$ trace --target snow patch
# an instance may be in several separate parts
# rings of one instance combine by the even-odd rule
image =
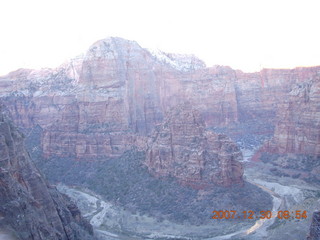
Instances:
[[[151,54],[151,55],[159,61],[165,64],[167,64],[176,69],[182,71],[190,71],[199,69],[204,68],[206,67],[205,63],[193,55],[191,54],[176,54],[166,53],[160,50],[156,49],[147,49]]]

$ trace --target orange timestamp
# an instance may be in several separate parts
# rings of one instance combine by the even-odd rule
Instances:
[[[307,217],[307,211],[305,210],[297,210],[291,211],[287,210],[281,211],[261,211],[257,212],[253,211],[241,211],[243,212],[232,210],[222,210],[218,211],[212,211],[213,215],[212,214],[211,219],[269,219],[273,218],[284,219],[306,219]]]

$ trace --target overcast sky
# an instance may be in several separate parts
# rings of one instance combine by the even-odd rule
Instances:
[[[256,71],[263,67],[284,68],[290,68],[298,66],[320,65],[320,0],[195,0],[55,0],[0,0],[0,74],[5,74],[20,67],[29,68],[54,67],[59,65],[68,59],[86,51],[91,44],[100,39],[110,36],[116,36],[137,41],[142,47],[160,49],[167,52],[192,53],[206,62],[207,66],[218,65],[228,65],[233,68],[245,71]]]

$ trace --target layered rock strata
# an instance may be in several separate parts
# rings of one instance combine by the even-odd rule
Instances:
[[[38,170],[31,161],[24,147],[22,135],[0,111],[0,228],[8,228],[18,239],[27,240],[89,240],[94,239],[91,225],[82,217],[80,212],[76,205],[66,196],[60,193],[53,187],[48,185]]]
[[[285,70],[266,69],[256,73],[245,73],[221,66],[206,68],[204,63],[193,56],[169,54],[147,50],[139,46],[136,42],[118,38],[107,38],[93,44],[85,54],[69,61],[55,69],[30,70],[20,69],[0,78],[0,95],[6,102],[15,123],[25,129],[31,129],[39,125],[43,130],[41,141],[45,157],[71,155],[79,159],[99,158],[105,156],[118,156],[137,142],[137,136],[146,136],[152,133],[156,125],[162,122],[168,110],[187,101],[191,102],[200,113],[207,127],[220,126],[251,121],[258,125],[274,125],[278,106],[287,98],[293,84],[302,83],[311,79],[319,73],[320,67],[300,68]],[[266,134],[258,129],[256,134]]]
[[[281,169],[275,170],[280,174],[287,176],[299,176],[309,181],[320,181],[320,126],[320,75],[309,81],[295,85],[285,101],[279,107],[275,132],[273,138],[265,143],[255,156],[256,159],[260,159],[266,162],[269,162]]]
[[[182,183],[193,186],[197,188],[205,187],[209,185],[216,185],[229,186],[233,184],[239,184],[243,183],[242,174],[243,176],[243,169],[241,164],[242,154],[238,147],[225,135],[215,133],[205,130],[204,124],[202,120],[199,112],[194,110],[189,106],[184,105],[172,110],[163,123],[155,132],[149,144],[146,156],[146,164],[150,172],[157,176],[171,176],[176,178]]]
[[[305,154],[317,156],[320,156],[320,75],[311,81],[301,83],[295,86],[289,95],[289,99],[280,107],[277,118],[278,118],[273,139],[267,143],[266,150],[275,153],[288,153]]]

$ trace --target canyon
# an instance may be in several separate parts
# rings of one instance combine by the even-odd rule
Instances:
[[[132,198],[126,199],[109,184],[93,178],[109,176],[110,180],[119,179],[112,171],[123,174],[133,181],[128,165],[137,172],[145,166],[144,178],[150,180],[148,173],[158,179],[172,178],[180,184],[205,193],[210,196],[212,189],[229,189],[238,188],[248,192],[253,191],[251,198],[259,191],[246,183],[244,172],[246,168],[264,169],[275,177],[287,177],[306,181],[311,184],[319,184],[320,158],[320,66],[289,69],[264,69],[259,72],[247,73],[224,66],[206,67],[203,61],[192,55],[174,54],[146,49],[134,41],[111,37],[98,41],[91,46],[86,53],[70,60],[54,69],[19,69],[0,78],[0,97],[14,122],[26,136],[26,144],[36,164],[50,180],[70,185],[81,184],[77,178],[90,180],[86,187],[101,184],[95,190],[98,194],[120,195],[107,200],[120,202],[129,209],[142,211],[138,194],[143,195],[138,185],[130,185]],[[249,163],[243,162],[242,150],[252,151],[254,155],[249,157]],[[261,210],[262,204],[253,203],[249,196],[247,200]],[[188,190],[177,190],[182,199]],[[117,184],[127,187],[128,183],[120,180]],[[154,208],[154,216],[158,217],[160,209]],[[163,187],[175,185],[170,181]],[[263,204],[269,207],[270,199]],[[146,179],[139,182],[144,187]],[[160,200],[154,200],[156,206]],[[163,186],[157,182],[155,186]]]
[[[277,112],[283,112],[283,100],[287,98],[294,85],[312,80],[319,75],[320,67],[285,69],[264,69],[257,73],[246,73],[223,66],[217,66],[206,68],[203,62],[194,56],[184,55],[175,55],[150,51],[139,46],[136,42],[117,38],[107,38],[92,45],[84,56],[80,56],[65,63],[55,69],[28,70],[20,69],[0,78],[0,96],[5,101],[15,123],[25,129],[30,129],[38,125],[44,130],[40,140],[45,156],[58,155],[73,155],[77,158],[93,158],[103,155],[120,155],[132,145],[139,145],[140,136],[149,135],[163,120],[168,110],[189,101],[200,113],[206,127],[221,126],[252,121],[258,125],[275,125]]]

